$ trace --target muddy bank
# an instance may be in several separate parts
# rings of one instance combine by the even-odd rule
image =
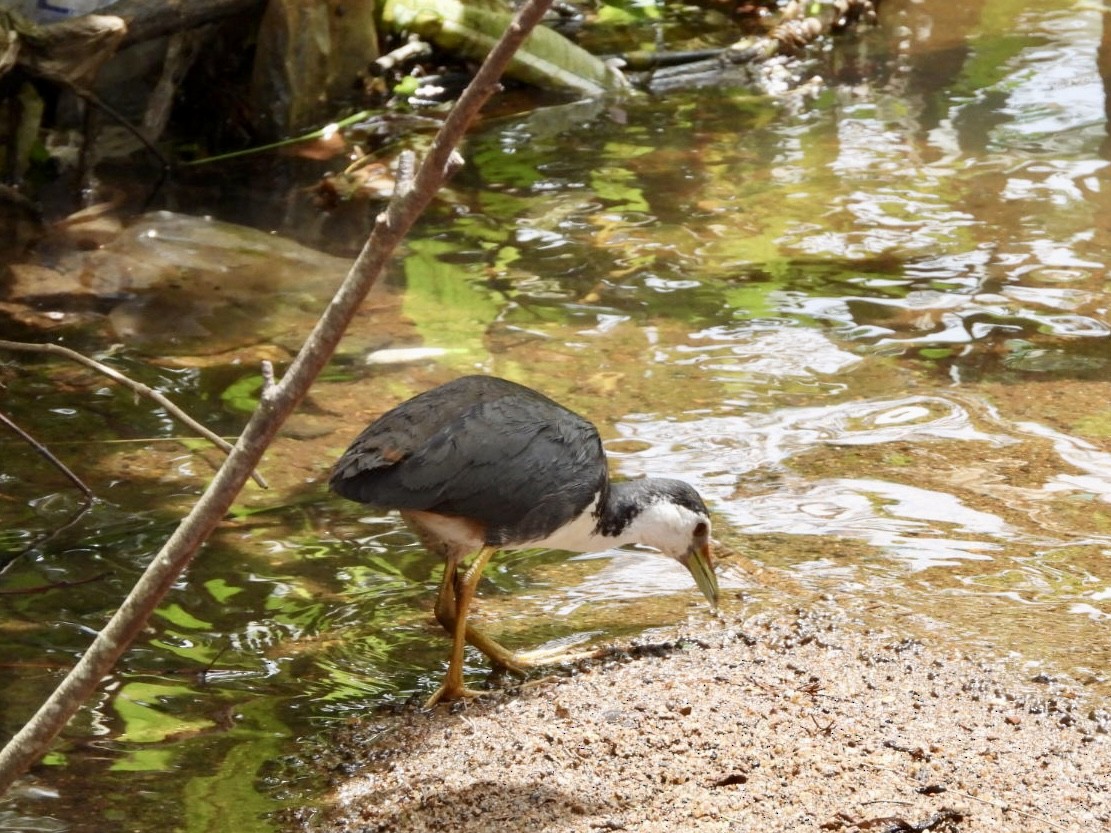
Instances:
[[[456,709],[369,719],[340,733],[320,763],[338,773],[334,805],[312,828],[333,831],[545,830],[711,831],[744,830],[1018,831],[1111,829],[1111,712],[1078,681],[1002,660],[970,655],[936,635],[924,642],[893,631],[878,632],[823,609],[786,616],[764,617],[643,647],[632,657],[598,664],[572,677],[545,681],[510,694],[497,694]]]

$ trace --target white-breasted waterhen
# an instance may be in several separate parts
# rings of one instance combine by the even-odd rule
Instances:
[[[454,639],[447,677],[428,705],[475,694],[463,685],[463,657],[467,641],[484,653],[497,665],[514,672],[561,659],[542,653],[512,653],[467,621],[470,604],[485,564],[499,550],[546,548],[578,552],[595,552],[632,543],[649,546],[685,565],[711,604],[717,605],[718,587],[710,552],[711,520],[702,498],[688,483],[670,479],[643,479],[611,483],[600,435],[590,422],[532,389],[499,378],[475,375],[460,378],[418,395],[382,415],[357,437],[332,470],[330,488],[345,498],[386,509],[396,509],[428,549],[444,557],[446,564],[435,607],[436,618]],[[461,562],[474,553],[471,565],[460,575]]]

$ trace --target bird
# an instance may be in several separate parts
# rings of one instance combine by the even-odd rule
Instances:
[[[467,620],[481,572],[498,551],[545,548],[587,554],[634,543],[649,547],[685,566],[713,608],[717,606],[719,590],[711,553],[711,517],[701,495],[685,481],[657,478],[611,481],[600,435],[593,423],[529,387],[489,375],[467,375],[409,398],[369,424],[335,463],[329,479],[330,490],[344,498],[386,510],[397,510],[427,550],[444,558],[445,565],[434,609],[436,618],[453,639],[445,680],[427,702],[427,706],[482,694],[463,685],[463,659],[468,642],[500,668],[524,675],[526,669],[560,661],[549,652],[513,653]]]

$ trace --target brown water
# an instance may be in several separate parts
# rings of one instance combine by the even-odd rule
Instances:
[[[824,592],[856,611],[881,598],[942,639],[991,645],[1042,673],[1071,672],[1106,694],[1111,684],[1111,351],[1105,262],[1111,215],[1104,90],[1098,67],[1103,18],[1092,5],[1036,0],[952,3],[885,1],[877,31],[839,42],[819,69],[829,83],[771,101],[737,87],[549,109],[491,124],[471,141],[468,167],[425,221],[385,290],[367,307],[330,372],[266,458],[269,493],[252,487],[120,668],[15,800],[0,804],[0,830],[269,830],[275,808],[310,803],[316,793],[294,738],[314,738],[331,723],[434,688],[446,644],[429,619],[437,566],[396,521],[326,497],[320,484],[329,464],[366,420],[398,399],[464,371],[483,370],[535,385],[598,423],[618,473],[680,476],[695,483],[714,507],[729,612],[797,602]],[[176,431],[160,413],[69,367],[45,363],[5,377],[5,407],[86,476],[104,502],[2,574],[3,590],[93,580],[50,592],[0,596],[0,722],[11,732],[78,655],[219,461],[201,446],[167,441]],[[129,346],[113,361],[169,393],[222,433],[234,433],[258,388],[257,359],[285,357],[309,324],[329,281],[314,287],[281,283],[281,303],[241,293],[231,325],[201,301],[175,298],[189,332],[165,332],[165,287],[142,292],[111,310],[113,332],[87,324],[65,332],[90,352],[123,337]],[[481,591],[480,613],[513,645],[622,637],[707,614],[681,567],[632,552],[586,556],[523,552],[498,559]],[[352,252],[366,214],[304,220],[309,208],[273,194],[274,176],[247,182],[200,173],[167,202],[179,211],[256,224],[340,255]],[[76,501],[22,446],[0,445],[5,545],[16,551],[66,516]],[[366,362],[372,350],[435,348],[406,364]],[[185,249],[215,233],[189,227],[178,233]],[[288,177],[316,175],[284,159]]]

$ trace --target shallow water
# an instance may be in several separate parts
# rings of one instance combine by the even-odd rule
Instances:
[[[694,482],[713,506],[729,612],[832,595],[854,610],[884,598],[949,639],[989,644],[1042,670],[1072,672],[1102,692],[1111,692],[1111,360],[1106,280],[1108,147],[1098,55],[1103,19],[1093,6],[1066,2],[884,2],[877,31],[839,41],[818,66],[830,84],[774,102],[738,88],[547,109],[528,117],[499,119],[471,139],[469,166],[428,216],[383,292],[360,319],[335,364],[266,459],[271,492],[251,487],[122,664],[14,803],[0,804],[0,829],[95,830],[110,822],[129,829],[273,830],[275,809],[311,803],[317,788],[296,744],[338,721],[435,688],[446,648],[429,615],[438,566],[396,521],[325,496],[321,483],[328,466],[364,422],[393,402],[458,373],[477,369],[528,382],[595,420],[619,474],[679,476]],[[0,722],[10,733],[72,663],[209,477],[219,456],[177,435],[166,417],[81,371],[41,362],[35,372],[6,375],[7,407],[88,479],[102,501],[70,528],[11,563],[1,589],[29,591],[48,583],[87,582],[0,597]],[[498,559],[481,591],[480,615],[511,645],[626,637],[707,613],[683,569],[645,554],[617,552],[588,556],[517,552]],[[113,311],[134,337],[115,360],[227,435],[238,430],[258,388],[257,359],[281,359],[310,321],[313,302],[298,295],[285,318],[265,304],[266,325],[228,339],[142,340],[144,304],[164,315],[157,293]],[[258,184],[228,178],[224,186],[173,194],[175,210],[257,225],[344,256],[359,243],[337,218],[306,224],[296,209],[268,209]],[[30,451],[3,441],[4,546],[15,552],[66,518],[77,501]],[[375,349],[433,348],[402,365],[366,361]],[[104,350],[114,334],[83,326],[69,336],[89,351]],[[237,300],[240,322],[263,319],[246,296]],[[770,567],[781,580],[766,583],[751,565]]]

